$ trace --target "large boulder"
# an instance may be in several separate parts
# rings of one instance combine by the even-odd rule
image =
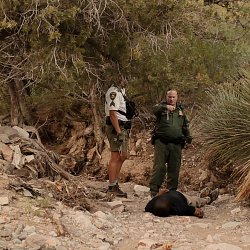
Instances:
[[[0,134],[4,134],[8,136],[9,139],[11,139],[17,136],[19,135],[17,134],[19,134],[17,130],[9,126],[0,126]]]

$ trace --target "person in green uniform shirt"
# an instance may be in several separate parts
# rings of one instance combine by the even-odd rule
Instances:
[[[179,169],[180,171],[182,149],[186,143],[190,144],[192,140],[189,129],[189,123],[187,118],[183,111],[183,107],[177,103],[178,96],[176,90],[172,89],[172,90],[167,91],[166,97],[166,101],[161,103],[154,106],[154,114],[156,117],[156,122],[154,131],[152,139],[152,143],[154,146],[154,161],[153,170],[149,184],[152,197],[156,195],[165,179],[167,173],[167,188],[170,190],[176,190],[178,187]]]

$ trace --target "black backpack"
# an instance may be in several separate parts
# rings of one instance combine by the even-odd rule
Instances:
[[[126,105],[126,113],[122,111],[118,110],[117,112],[125,116],[126,116],[127,119],[130,120],[133,118],[138,116],[139,114],[138,110],[137,110],[135,102],[129,100],[127,96],[123,95],[124,94],[120,91],[122,94],[124,98]]]

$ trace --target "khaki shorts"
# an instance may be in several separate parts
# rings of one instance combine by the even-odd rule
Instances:
[[[123,144],[120,143],[116,140],[117,136],[117,134],[115,133],[112,125],[106,125],[106,133],[110,146],[110,150],[113,152],[119,152],[117,151],[123,152],[127,152],[128,150],[128,146],[129,130],[124,130],[126,129],[121,128],[123,134],[124,132],[125,136],[125,140],[121,143]]]

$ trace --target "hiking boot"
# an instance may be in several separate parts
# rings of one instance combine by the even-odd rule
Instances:
[[[209,194],[208,193],[208,198],[209,196],[211,200],[210,200],[209,204],[210,204],[218,198],[219,194],[219,189],[217,188],[214,190]]]
[[[108,193],[110,193],[118,197],[122,197],[127,198],[127,193],[123,192],[120,188],[118,184],[117,184],[113,186],[109,186],[107,192]]]

